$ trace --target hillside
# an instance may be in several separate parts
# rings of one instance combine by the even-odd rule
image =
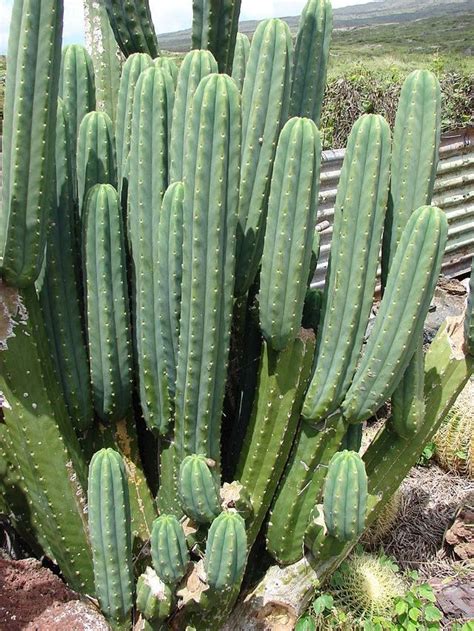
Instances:
[[[339,8],[334,10],[334,23],[336,29],[344,29],[389,24],[406,24],[418,20],[444,18],[455,19],[468,14],[474,15],[473,0],[379,0],[379,1],[353,6]],[[191,35],[191,31],[189,29],[172,33],[165,33],[160,35],[160,42],[163,49],[171,51],[182,52],[188,49]],[[242,21],[238,27],[241,32],[252,35],[259,21]],[[294,33],[297,29],[299,16],[283,17]],[[448,31],[444,24],[446,35]]]

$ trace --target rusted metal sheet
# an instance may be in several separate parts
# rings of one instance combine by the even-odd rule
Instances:
[[[445,211],[448,217],[449,229],[448,242],[442,268],[443,274],[449,277],[455,277],[469,272],[474,251],[474,129],[470,128],[443,135],[440,148],[440,159],[434,193],[433,202]],[[330,248],[336,193],[345,149],[323,151],[321,174],[320,200],[318,224],[321,234],[321,252],[313,283],[313,287],[323,287],[325,278]]]

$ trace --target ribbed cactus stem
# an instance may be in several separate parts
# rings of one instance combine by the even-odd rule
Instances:
[[[152,66],[141,73],[136,86],[133,110],[129,163],[130,171],[128,186],[128,223],[133,265],[134,316],[141,405],[145,420],[150,428],[165,433],[172,416],[170,393],[173,389],[168,377],[168,369],[165,352],[166,347],[159,315],[159,293],[158,262],[161,256],[158,239],[162,200],[168,185],[168,152],[174,94],[174,86],[171,76],[156,66]]]
[[[180,458],[196,452],[220,462],[220,431],[233,302],[236,218],[240,159],[240,97],[236,85],[230,77],[213,74],[202,80],[193,100],[188,139],[188,153],[184,168],[184,218],[183,265],[180,331],[176,391],[176,427],[175,438]]]
[[[168,72],[171,76],[176,89],[179,68],[177,64],[172,57],[160,56],[154,60],[154,65]]]
[[[189,565],[189,553],[187,549],[185,536],[183,528],[177,518],[171,515],[162,515],[154,521],[151,537],[151,550],[154,568],[157,574],[164,583],[168,585],[173,586],[180,582],[186,573]]]
[[[323,506],[325,523],[329,534],[342,542],[347,541],[355,541],[364,531],[366,518],[368,494],[367,489],[367,476],[363,461],[357,453],[345,450],[334,455],[329,464],[323,494],[324,501]]]
[[[118,44],[124,55],[128,56],[134,53],[148,53],[152,58],[159,56],[159,47],[148,0],[105,0],[105,4],[112,29]]]
[[[241,4],[241,0],[193,0],[192,45],[193,49],[207,49],[211,51],[218,62],[219,72],[230,73],[232,68]]]
[[[319,183],[319,173],[321,149],[320,135],[314,123],[308,119],[292,118],[284,127],[280,135],[273,170],[268,207],[267,224],[262,260],[259,301],[261,331],[274,350],[283,350],[296,336],[300,327],[307,286],[316,218]]]
[[[203,78],[212,73],[218,72],[217,63],[209,51],[195,50],[188,53],[184,58],[179,71],[174,105],[170,149],[171,156],[170,177],[170,182],[183,181],[185,148],[193,98],[199,84]]]
[[[15,0],[13,5],[8,47],[3,140],[3,202],[0,217],[0,271],[7,282],[18,287],[25,287],[34,283],[40,272],[44,255],[46,236],[50,213],[50,199],[53,189],[54,145],[59,76],[63,14],[63,0],[57,0]]]
[[[234,586],[239,585],[242,580],[247,558],[247,540],[244,519],[237,513],[230,511],[221,513],[212,523],[208,535],[204,560],[207,582],[211,588],[217,591],[230,591]]]
[[[133,603],[133,587],[132,550],[130,520],[130,507],[125,469],[121,456],[113,449],[102,449],[93,456],[89,470],[88,500],[89,532],[93,554],[96,593],[102,611],[113,627],[118,629],[127,628]]]
[[[231,75],[237,84],[240,91],[242,91],[250,50],[250,41],[247,35],[238,32],[237,36]]]
[[[269,187],[278,136],[288,116],[292,48],[291,43],[291,35],[287,24],[280,20],[272,19],[259,24],[252,40],[242,94],[242,149],[237,238],[236,294],[240,296],[245,294],[254,280],[262,255]]]
[[[319,328],[314,372],[303,409],[303,417],[319,422],[340,405],[353,377],[363,342],[375,290],[376,276],[389,183],[390,131],[387,122],[379,115],[364,115],[356,122],[351,132],[341,172],[334,212],[335,216],[328,277],[326,281],[323,308],[323,319]]]
[[[208,461],[204,456],[196,455],[192,455],[186,457],[181,463],[179,475],[179,490],[182,507],[186,514],[197,523],[211,523],[221,510],[218,478],[212,470],[214,463]]]
[[[95,411],[104,422],[118,421],[125,418],[131,406],[131,374],[132,368],[131,353],[129,304],[126,278],[124,233],[121,210],[117,192],[111,185],[101,184],[94,187],[87,196],[83,221],[84,228],[83,239],[85,260],[84,264],[85,272],[84,282],[86,296],[87,328],[90,362],[90,370]]]
[[[469,293],[467,301],[464,330],[465,345],[469,354],[474,356],[474,257],[471,268],[469,288]]]
[[[93,414],[88,361],[85,340],[82,310],[81,280],[78,271],[79,254],[78,249],[78,222],[73,183],[73,165],[74,149],[70,140],[68,120],[64,105],[60,98],[57,116],[55,158],[55,189],[51,206],[51,224],[48,237],[44,272],[39,290],[39,295],[47,332],[50,342],[53,356],[69,413],[76,430],[86,430],[93,422]]]
[[[310,118],[318,125],[320,118],[325,88],[333,18],[331,0],[308,0],[301,15],[295,48],[290,106],[290,116],[302,116]]]
[[[82,217],[87,196],[92,187],[98,184],[108,184],[117,187],[116,154],[112,121],[106,113],[94,111],[86,115],[80,124],[77,145],[77,171],[79,212]]]
[[[136,592],[136,606],[138,611],[142,614],[146,621],[154,623],[164,620],[171,615],[174,602],[172,591],[169,586],[163,582],[152,568],[148,567],[144,573],[138,578]]]

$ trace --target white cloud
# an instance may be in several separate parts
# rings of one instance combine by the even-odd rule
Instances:
[[[173,0],[166,2],[162,0],[149,0],[157,32],[170,32],[190,28],[192,15],[192,0]],[[267,17],[298,15],[305,4],[306,0],[242,0],[241,19],[261,19]],[[65,5],[64,22],[64,42],[83,42],[83,25],[82,0],[64,0]],[[11,9],[13,0],[0,0],[0,53],[6,52]],[[366,2],[368,0],[333,0],[333,6],[337,7]]]

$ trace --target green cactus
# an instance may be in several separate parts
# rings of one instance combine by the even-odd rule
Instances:
[[[247,35],[241,33],[237,33],[235,50],[232,68],[231,77],[235,80],[240,91],[242,91],[250,49],[250,41]]]
[[[406,370],[422,332],[423,326],[439,274],[447,236],[447,221],[444,212],[435,207],[426,206],[420,208],[411,215],[404,230],[389,272],[383,298],[370,336],[351,385],[341,406],[342,415],[351,423],[360,422],[370,417],[391,394]]]
[[[49,0],[39,3],[34,0],[14,0],[8,46],[8,56],[3,135],[3,202],[0,217],[0,270],[4,279],[13,286],[22,287],[30,286],[39,275],[43,261],[53,185],[55,124],[57,107],[63,14],[63,0]]]
[[[132,550],[130,522],[130,507],[125,469],[121,456],[112,449],[102,449],[93,456],[89,468],[88,501],[89,534],[92,545],[96,594],[102,611],[113,627],[117,629],[128,628],[133,601],[133,587]]]
[[[177,65],[173,58],[161,56],[154,60],[155,65],[163,70],[168,72],[172,77],[175,88],[176,88],[178,75],[179,70]]]
[[[83,46],[76,44],[64,46],[62,53],[60,78],[59,83],[59,95],[63,101],[67,121],[73,159],[73,172],[75,175],[75,152],[80,125],[85,115],[96,109],[95,77],[92,60],[88,52]]]
[[[137,53],[130,56],[124,64],[122,71],[118,93],[117,108],[117,117],[115,126],[117,157],[117,178],[120,196],[122,196],[122,191],[124,184],[124,178],[128,178],[128,170],[127,166],[130,152],[130,144],[132,129],[132,117],[135,92],[138,80],[143,71],[151,67],[153,62],[150,56],[144,53]]]
[[[56,189],[52,200],[51,223],[48,237],[44,272],[39,293],[44,320],[54,360],[68,410],[77,432],[88,428],[93,420],[93,413],[88,361],[85,343],[82,312],[81,280],[77,273],[79,254],[77,244],[77,208],[75,203],[72,171],[74,151],[70,141],[68,119],[62,100],[59,101],[56,129],[55,176]]]
[[[210,74],[218,72],[217,63],[211,53],[207,51],[196,50],[190,52],[185,56],[179,71],[175,98],[170,145],[171,162],[170,171],[170,182],[183,181],[185,147],[191,112],[192,99],[201,80]]]
[[[329,271],[323,302],[323,315],[319,330],[315,367],[303,408],[303,415],[307,420],[320,421],[339,407],[352,380],[362,346],[375,290],[376,275],[389,183],[390,133],[388,125],[380,115],[364,115],[356,122],[350,135],[337,192]]]
[[[148,0],[105,0],[105,4],[109,18],[111,26],[118,44],[121,50],[126,57],[134,53],[146,53],[155,59],[159,54],[159,46],[152,19]]]
[[[241,582],[247,559],[247,539],[244,520],[238,513],[226,511],[220,514],[212,523],[208,533],[204,563],[208,586],[217,591],[229,591]]]
[[[466,309],[466,316],[464,322],[464,331],[465,345],[469,354],[474,356],[474,257],[473,259],[471,269],[469,288],[469,292]]]
[[[319,186],[319,175],[321,148],[320,135],[314,123],[308,119],[292,118],[283,128],[278,143],[270,189],[266,230],[262,260],[259,301],[261,330],[268,343],[276,350],[282,350],[295,338],[300,326],[307,286],[315,227]]]
[[[318,125],[320,118],[325,86],[333,19],[332,12],[332,6],[330,0],[308,0],[301,15],[295,48],[290,106],[290,116],[302,116],[310,118]]]
[[[199,524],[212,522],[217,515],[221,512],[221,508],[218,481],[213,473],[212,469],[213,463],[208,461],[204,456],[196,455],[190,455],[185,458],[180,465],[179,480],[179,491],[181,503],[184,511],[190,518]]]
[[[171,615],[174,601],[172,592],[169,586],[163,582],[152,568],[148,567],[144,573],[138,578],[136,592],[136,605],[137,609],[148,622],[155,622],[164,620]]]
[[[320,234],[318,231],[314,231],[311,253],[310,265],[307,284],[309,288],[310,287],[315,275],[318,261],[320,253]]]
[[[121,57],[108,17],[104,4],[95,0],[83,0],[85,29],[86,42],[93,62],[96,88],[96,100],[97,110],[106,112],[114,123],[116,119],[117,97],[119,88],[121,68]]]
[[[367,508],[367,477],[362,459],[354,452],[345,450],[334,455],[330,461],[324,487],[324,502],[323,506],[325,523],[329,534],[340,541],[354,541],[361,535],[365,528],[365,524]]]
[[[145,420],[150,428],[165,434],[171,418],[170,386],[165,351],[166,347],[159,312],[160,279],[158,275],[158,261],[161,257],[158,239],[162,200],[168,184],[168,151],[174,93],[174,86],[171,76],[157,67],[152,66],[141,73],[136,86],[133,110],[129,160],[130,172],[128,187],[128,221],[133,267],[134,317],[141,406]]]
[[[93,593],[92,559],[87,534],[85,495],[87,476],[85,460],[74,432],[62,397],[52,361],[39,302],[34,287],[19,291],[0,282],[0,402],[8,436],[2,446],[8,448],[8,455],[18,473],[14,498],[16,503],[25,498],[28,506],[23,527],[34,536],[50,558],[55,559],[68,583],[75,589],[83,593]]]
[[[241,0],[193,0],[192,43],[192,49],[207,49],[211,51],[218,62],[219,72],[230,73],[232,68],[241,4]]]
[[[233,301],[234,265],[234,246],[240,159],[240,99],[236,85],[229,76],[212,74],[203,80],[194,96],[190,120],[187,159],[184,166],[184,224],[181,314],[176,389],[176,421],[175,438],[180,458],[195,453],[206,455],[218,463],[220,459],[220,428]],[[203,168],[210,160],[212,169]]]
[[[259,23],[252,40],[242,94],[242,148],[236,259],[236,294],[240,296],[245,294],[254,280],[262,255],[269,187],[278,136],[288,117],[292,49],[290,32],[287,24],[280,20],[272,19]]]
[[[116,157],[112,121],[106,113],[94,111],[86,115],[80,123],[77,147],[77,171],[79,212],[82,216],[89,191],[97,184],[109,184],[116,188],[117,184]]]
[[[302,326],[307,329],[312,329],[316,332],[320,321],[323,299],[323,294],[322,290],[309,288],[306,293],[302,319]]]
[[[118,421],[125,418],[131,407],[131,378],[132,372],[130,331],[130,319],[124,255],[125,249],[121,208],[116,190],[110,184],[100,184],[92,188],[87,197],[83,221],[84,269],[84,281],[86,297],[87,329],[93,397],[95,410],[100,419],[106,422]]]
[[[296,340],[280,353],[275,352],[265,342],[260,363],[255,399],[249,424],[241,450],[236,476],[244,486],[250,496],[254,514],[248,529],[248,543],[252,544],[260,529],[271,502],[289,454],[299,418],[304,394],[309,378],[314,352],[314,339],[308,336]]]
[[[162,581],[168,585],[173,586],[180,582],[187,572],[190,560],[186,544],[185,534],[182,526],[176,517],[172,515],[162,515],[154,521],[151,537],[151,550],[154,569]]]

